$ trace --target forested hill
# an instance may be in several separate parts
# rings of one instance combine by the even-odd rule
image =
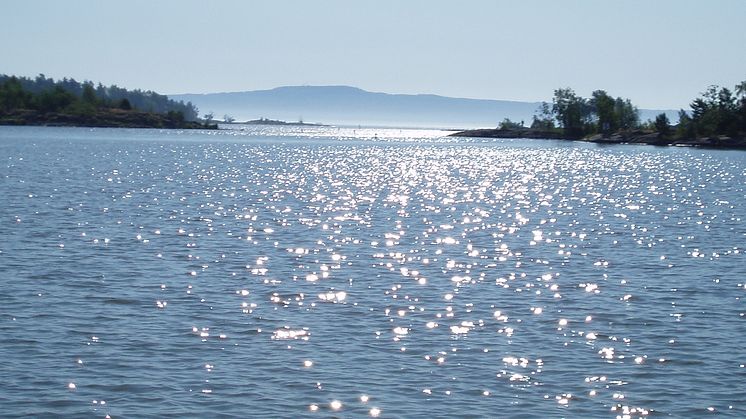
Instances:
[[[3,94],[0,98],[0,112],[22,107],[31,108],[41,111],[60,111],[61,102],[69,101],[70,97],[66,96],[65,92],[79,98],[85,98],[85,95],[93,95],[95,100],[99,105],[109,108],[123,107],[151,113],[164,114],[181,114],[185,121],[195,121],[198,117],[198,109],[190,102],[175,101],[153,91],[129,90],[114,85],[110,86],[105,86],[100,83],[96,85],[89,81],[80,82],[73,79],[64,78],[60,80],[49,79],[43,74],[39,74],[36,78],[18,77],[0,74],[0,86],[9,86],[6,82],[13,80],[18,82],[14,86],[20,85],[21,89],[4,89]],[[37,98],[36,103],[31,103],[33,98]]]

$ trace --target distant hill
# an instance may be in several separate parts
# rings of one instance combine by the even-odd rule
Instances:
[[[268,90],[202,94],[184,94],[168,95],[173,100],[194,103],[203,113],[212,111],[218,120],[226,113],[239,121],[266,118],[293,121],[318,122],[328,124],[447,128],[494,127],[505,118],[530,125],[533,116],[541,102],[528,102],[455,98],[426,94],[415,95],[378,93],[347,86],[287,86]],[[640,110],[641,121],[651,118],[662,111]],[[667,111],[670,120],[676,121],[677,111]]]

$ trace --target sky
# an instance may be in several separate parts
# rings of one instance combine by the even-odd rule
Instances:
[[[551,100],[554,89],[568,86],[586,98],[596,88],[627,98],[641,108],[666,109],[688,108],[688,104],[711,84],[730,87],[746,79],[746,0],[524,0],[518,1],[482,0],[443,1],[395,0],[240,1],[148,0],[109,1],[91,0],[0,0],[0,73],[27,76],[67,77],[172,94],[258,90],[290,85],[349,85],[376,92],[417,94],[425,93],[456,97],[529,101]]]

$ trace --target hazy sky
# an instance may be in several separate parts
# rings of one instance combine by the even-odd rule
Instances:
[[[350,85],[374,91],[394,93],[429,93],[460,97],[537,101],[550,99],[555,88],[569,86],[585,97],[594,89],[606,89],[611,95],[627,97],[642,108],[683,108],[711,83],[729,87],[746,78],[746,0],[620,0],[422,1],[391,0],[267,1],[173,1],[131,0],[123,1],[1,0],[0,5],[0,73],[33,76],[40,73],[56,78],[68,77],[167,93],[196,93],[266,89],[284,85]]]

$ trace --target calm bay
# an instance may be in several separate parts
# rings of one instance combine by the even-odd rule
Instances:
[[[746,152],[672,147],[601,145],[564,141],[449,138],[445,131],[427,130],[318,127],[235,127],[217,131],[19,127],[0,127],[0,376],[0,416],[116,417],[702,417],[708,415],[746,416],[746,225]]]

